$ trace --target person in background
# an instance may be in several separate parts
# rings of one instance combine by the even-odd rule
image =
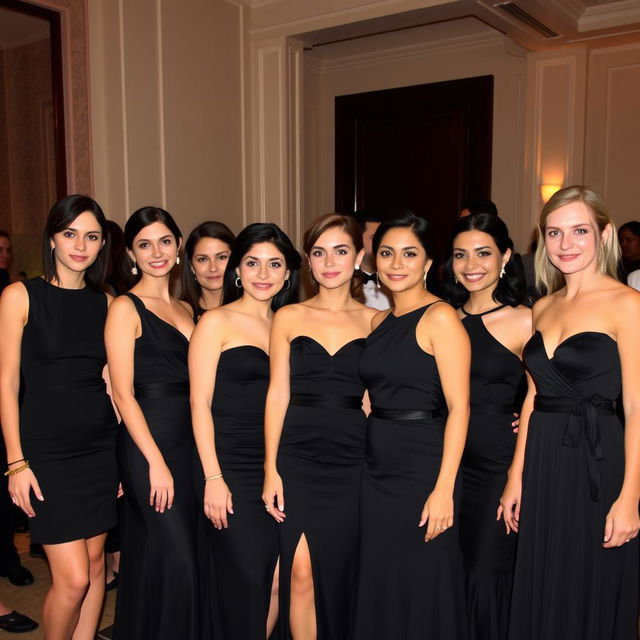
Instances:
[[[362,293],[364,297],[363,301],[366,306],[380,310],[388,310],[391,306],[391,299],[387,289],[383,288],[376,272],[375,258],[372,253],[372,239],[374,235],[381,223],[381,217],[377,214],[371,211],[359,211],[353,215],[359,222],[362,233],[362,242],[365,253],[360,266],[360,271],[363,281]]]
[[[640,268],[630,273],[627,279],[627,284],[631,287],[639,291],[640,291]]]
[[[621,280],[626,281],[627,275],[636,270],[640,269],[640,222],[636,220],[624,224],[619,228],[618,237],[620,243],[622,256],[622,267]]]
[[[478,199],[472,200],[463,201],[461,207],[459,214],[459,218],[465,217],[465,216],[483,213],[491,215],[498,216],[498,211],[494,202],[488,199]]]
[[[12,245],[10,235],[5,231],[0,229],[0,292],[10,281],[9,270],[12,259]]]
[[[38,628],[38,623],[26,616],[10,609],[0,600],[0,630],[10,633],[24,633],[32,631]]]
[[[236,238],[233,233],[225,224],[214,221],[207,221],[194,228],[190,234],[185,244],[185,250],[186,264],[182,271],[182,299],[191,305],[194,312],[194,317],[196,321],[205,311],[219,307],[222,301],[224,276],[230,254]]]

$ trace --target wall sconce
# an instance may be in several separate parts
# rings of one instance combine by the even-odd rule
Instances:
[[[543,203],[545,203],[558,191],[562,188],[562,184],[543,184],[539,186]]]

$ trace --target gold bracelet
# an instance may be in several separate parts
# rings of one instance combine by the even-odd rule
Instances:
[[[223,474],[221,473],[206,477],[205,475],[204,480],[206,481],[218,479],[221,479],[223,476]]]
[[[24,464],[17,468],[8,470],[4,472],[4,476],[11,476],[30,468],[30,466],[28,460]]]

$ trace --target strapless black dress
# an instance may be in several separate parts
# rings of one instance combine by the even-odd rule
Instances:
[[[291,638],[289,627],[290,575],[295,552],[302,535],[306,537],[310,552],[313,575],[318,640],[347,640],[357,577],[360,485],[364,456],[366,419],[361,407],[364,386],[358,372],[358,360],[365,341],[358,339],[348,342],[334,354],[330,354],[315,340],[305,335],[292,339],[290,360],[291,400],[286,415],[277,460],[277,467],[283,481],[286,519],[279,527],[281,556],[280,563],[280,638]]]
[[[549,359],[541,334],[536,332],[525,349],[525,363],[536,384],[535,409],[531,416],[527,439],[517,553],[509,633],[509,640],[634,640],[637,636],[639,571],[638,538],[618,548],[602,548],[606,515],[619,494],[624,476],[624,430],[615,413],[614,401],[620,396],[621,380],[620,361],[616,342],[606,334],[598,332],[581,332],[564,340]]]

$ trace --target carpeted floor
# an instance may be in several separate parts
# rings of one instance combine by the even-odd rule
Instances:
[[[48,566],[45,560],[30,558],[28,554],[29,542],[29,534],[16,534],[15,543],[20,555],[22,564],[33,573],[35,580],[33,585],[26,587],[16,587],[10,584],[6,578],[0,578],[0,599],[9,607],[27,615],[38,622],[41,622],[42,602],[50,584],[50,576]],[[99,628],[105,630],[97,635],[97,640],[111,640],[110,628],[113,622],[115,603],[115,591],[111,591],[107,595],[101,623]],[[0,639],[5,640],[11,638],[29,640],[40,640],[44,638],[41,628],[33,632],[22,634],[8,633],[0,630]]]

